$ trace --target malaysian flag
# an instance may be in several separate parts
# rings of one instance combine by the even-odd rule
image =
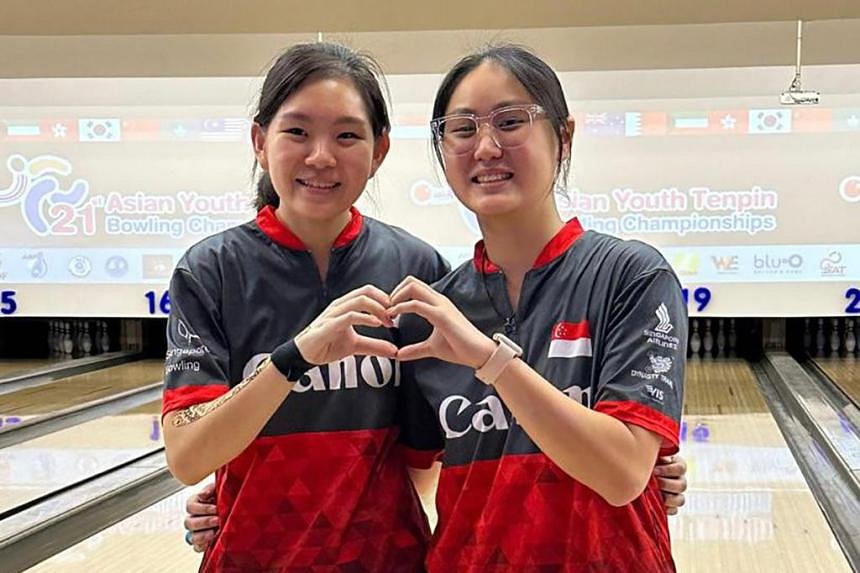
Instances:
[[[251,121],[246,118],[213,118],[204,120],[202,125],[202,129],[199,134],[199,138],[204,141],[234,142],[250,140],[250,135]]]

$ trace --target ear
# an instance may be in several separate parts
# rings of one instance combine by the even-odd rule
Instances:
[[[263,170],[267,172],[268,168],[267,159],[265,151],[266,137],[266,129],[254,122],[252,126],[251,134],[254,153],[258,163]]]
[[[561,142],[561,159],[566,160],[571,154],[572,140],[575,129],[575,121],[572,115],[565,120],[565,133],[562,133]]]
[[[390,138],[389,133],[386,131],[374,140],[374,147],[370,178],[372,178],[381,165],[388,153],[390,146]]]

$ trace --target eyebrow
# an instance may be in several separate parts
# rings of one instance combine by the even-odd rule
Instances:
[[[503,108],[515,105],[528,105],[534,102],[519,100],[507,100],[502,102],[501,102],[490,109],[490,112]],[[478,115],[474,109],[465,107],[454,108],[450,113],[444,115],[458,115],[467,114]]]
[[[277,119],[287,119],[297,121],[309,122],[314,121],[312,117],[306,114],[299,112],[283,112],[278,114]],[[363,125],[367,123],[365,119],[357,116],[339,116],[334,122],[335,125],[355,125],[353,124]]]

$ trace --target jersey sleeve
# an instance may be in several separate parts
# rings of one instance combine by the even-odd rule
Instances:
[[[687,342],[687,316],[680,285],[672,272],[664,267],[641,273],[626,285],[614,299],[609,314],[600,365],[595,409],[630,424],[642,427],[661,436],[661,456],[677,452],[678,448]]]
[[[167,326],[167,351],[165,363],[165,387],[163,396],[162,415],[174,410],[209,401],[229,391],[229,347],[219,319],[216,302],[189,270],[177,267],[171,280],[169,293],[171,305]]]

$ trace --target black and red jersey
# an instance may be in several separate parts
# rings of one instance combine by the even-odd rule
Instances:
[[[407,476],[402,449],[396,446],[398,431],[395,420],[396,388],[402,384],[400,366],[387,358],[351,355],[343,360],[311,369],[296,385],[257,437],[243,453],[216,472],[219,535],[203,559],[201,570],[225,572],[346,570],[353,571],[420,571],[429,534],[425,517]],[[274,348],[295,336],[333,300],[368,283],[389,293],[409,273],[433,282],[448,270],[445,261],[429,246],[401,230],[360,215],[354,208],[351,220],[335,242],[326,279],[322,280],[309,251],[276,217],[272,207],[261,210],[256,220],[203,240],[185,254],[172,276],[163,413],[214,399],[244,379]],[[366,334],[392,340],[392,332],[384,328],[359,328]]]
[[[643,572],[674,571],[667,520],[656,480],[652,477],[643,495],[624,507],[613,507],[592,490],[567,475],[535,445],[493,389],[477,380],[471,368],[430,359],[402,365],[413,372],[401,389],[404,442],[409,446],[413,465],[427,464],[441,453],[443,465],[436,501],[439,520],[427,561],[430,572],[513,571],[557,571]],[[487,257],[480,242],[473,258],[433,286],[445,295],[486,335],[502,331],[524,348],[524,360],[563,393],[589,407],[662,436],[663,455],[677,451],[682,400],[687,329],[686,311],[677,277],[656,250],[640,242],[624,241],[594,232],[584,232],[574,218],[547,245],[524,280],[517,309],[511,309],[503,273]],[[405,344],[427,337],[427,323],[413,316],[404,318],[400,326]]]

